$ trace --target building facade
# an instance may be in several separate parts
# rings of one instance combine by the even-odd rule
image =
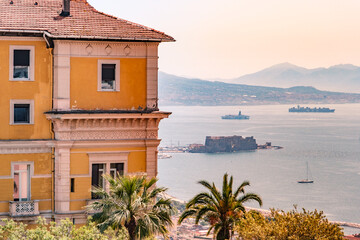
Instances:
[[[158,44],[175,40],[171,37],[158,31],[124,20],[97,11],[84,0],[0,0],[0,145],[0,217],[10,217],[32,224],[39,215],[56,221],[66,217],[72,219],[77,224],[83,224],[86,219],[84,208],[93,197],[90,190],[92,186],[106,187],[102,174],[146,174],[150,177],[155,177],[157,173],[158,126],[161,119],[168,117],[170,113],[159,111],[157,103]]]

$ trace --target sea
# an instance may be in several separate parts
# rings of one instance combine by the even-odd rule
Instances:
[[[235,135],[247,137],[253,136],[259,145],[269,141],[274,145],[284,147],[278,150],[272,149],[211,154],[201,153],[171,153],[171,158],[158,160],[158,171],[159,185],[168,188],[168,194],[185,201],[205,190],[197,181],[204,180],[215,183],[220,189],[223,176],[226,172],[234,178],[234,186],[240,185],[244,180],[248,180],[252,186],[247,187],[246,191],[256,193],[261,196],[263,203],[262,209],[274,209],[291,210],[296,206],[300,210],[304,208],[311,211],[316,209],[324,212],[329,220],[360,223],[360,104],[350,104],[312,105],[308,107],[327,107],[336,109],[334,113],[289,113],[288,109],[294,105],[227,106],[162,106],[160,110],[173,112],[169,118],[163,120],[160,124],[159,136],[162,140],[160,146],[184,146],[194,143],[205,144],[205,136],[231,136]],[[241,110],[244,115],[250,115],[250,120],[221,120],[222,115],[232,114],[236,115]],[[314,184],[300,184],[296,181],[306,178],[306,166],[307,162]],[[345,234],[359,233],[360,229],[345,228]],[[257,204],[248,202],[247,206],[260,208]]]

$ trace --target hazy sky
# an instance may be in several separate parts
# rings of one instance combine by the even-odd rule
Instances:
[[[350,63],[360,66],[360,0],[354,0],[135,0],[131,1],[115,0],[87,0],[97,9],[115,16],[151,27],[169,34],[177,40],[175,43],[160,43],[159,60],[159,67],[161,71],[177,75],[204,78],[232,78],[247,74],[278,63],[288,62],[309,68],[322,67],[328,67],[335,64]]]

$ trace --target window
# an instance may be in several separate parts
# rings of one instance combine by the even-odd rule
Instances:
[[[104,180],[105,180],[103,176],[104,175],[106,171],[105,170],[105,164],[92,164],[92,185],[93,187],[97,187],[104,188],[105,184]],[[96,199],[99,197],[92,193],[92,199]]]
[[[75,192],[75,179],[73,178],[71,178],[71,190],[70,188],[71,192]]]
[[[102,164],[95,163],[97,164],[92,164],[92,186],[95,187],[100,187],[105,189],[106,183],[105,185],[105,180],[103,176],[105,174],[110,174],[112,177],[120,175],[120,176],[124,175],[124,163],[110,163],[105,164],[101,163]],[[93,194],[92,195],[92,199],[97,199],[98,197]]]
[[[13,79],[29,79],[30,58],[30,50],[14,50],[14,57],[13,68],[14,66],[13,73]]]
[[[10,124],[14,125],[23,124],[32,124],[34,123],[33,114],[34,109],[33,104],[34,106],[34,101],[32,100],[10,100]]]
[[[14,164],[13,168],[14,184],[14,191],[13,195],[14,201],[30,201],[30,164]]]
[[[98,63],[98,91],[120,91],[120,61],[118,60],[99,60]]]
[[[116,65],[114,64],[102,64],[102,76],[101,89],[104,90],[114,90],[115,88],[115,77]]]
[[[97,187],[104,187],[104,180],[103,176],[105,173],[105,164],[93,164],[92,167],[92,186]]]
[[[34,46],[16,46],[12,45],[14,46],[10,46],[10,73],[9,77],[11,81],[34,81],[34,53],[35,49]]]
[[[112,177],[119,176],[117,175],[123,176],[124,174],[124,163],[111,163],[110,166],[110,174]]]
[[[30,104],[14,104],[14,123],[30,123]]]

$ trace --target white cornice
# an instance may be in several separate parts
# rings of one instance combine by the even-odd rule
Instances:
[[[45,42],[43,38],[39,37],[24,37],[8,36],[0,36],[0,40],[7,41],[43,41]]]
[[[168,117],[171,113],[157,112],[156,113],[142,114],[138,113],[126,114],[113,114],[109,113],[95,114],[58,114],[52,113],[46,114],[47,118],[52,121],[54,127],[55,137],[58,140],[72,141],[87,140],[135,140],[158,139],[158,126],[161,119]]]
[[[157,59],[158,57],[157,49],[159,43],[133,42],[122,42],[100,41],[82,41],[60,40],[54,40],[55,45],[54,52],[55,56],[62,56],[64,55],[72,57],[86,57],[109,58],[153,58]],[[62,46],[67,46],[70,51],[68,52],[64,52],[57,49],[62,49]]]
[[[46,141],[0,141],[0,154],[20,154],[41,153],[51,153],[51,146],[50,142]]]

